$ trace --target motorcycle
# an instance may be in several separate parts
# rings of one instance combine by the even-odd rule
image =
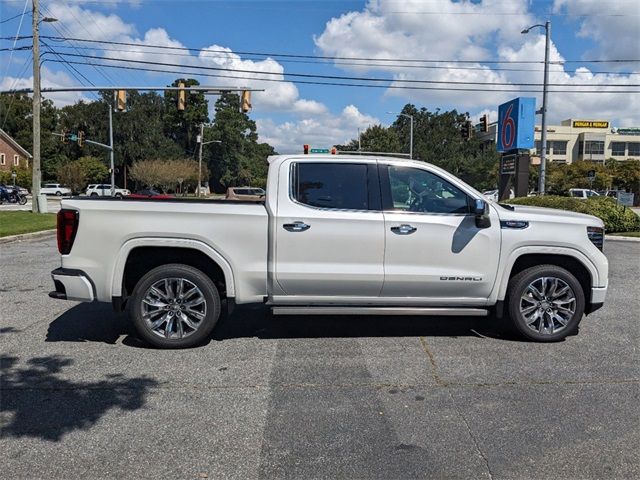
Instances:
[[[9,187],[5,187],[0,190],[0,205],[4,203],[4,202],[17,204],[21,205],[25,205],[27,202],[27,197],[25,194],[21,194],[17,189]]]

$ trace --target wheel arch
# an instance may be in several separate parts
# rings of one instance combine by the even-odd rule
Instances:
[[[112,297],[122,299],[132,292],[132,288],[143,275],[151,269],[164,264],[175,263],[180,263],[198,268],[211,278],[219,289],[221,296],[233,298],[236,294],[234,276],[230,265],[222,255],[208,245],[200,241],[184,239],[139,238],[128,241],[121,249],[115,264],[112,279]]]
[[[547,264],[559,266],[567,270],[575,276],[583,289],[586,305],[590,305],[592,286],[598,284],[598,273],[596,268],[590,260],[578,251],[571,249],[555,249],[548,251],[537,251],[533,249],[522,249],[522,251],[515,251],[510,257],[501,279],[498,295],[498,301],[504,301],[509,280],[515,275],[524,270],[533,266]]]

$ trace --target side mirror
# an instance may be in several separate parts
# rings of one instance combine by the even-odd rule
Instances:
[[[490,215],[489,216],[490,211],[489,204],[485,200],[481,199],[476,199],[474,206],[475,222],[477,228],[487,228],[491,226]]]

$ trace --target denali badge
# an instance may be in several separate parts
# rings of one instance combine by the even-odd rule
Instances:
[[[473,281],[475,282],[482,281],[482,277],[471,277],[451,276],[441,276],[440,279],[442,281]]]

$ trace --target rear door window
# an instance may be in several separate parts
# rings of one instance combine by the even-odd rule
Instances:
[[[357,210],[367,210],[369,206],[369,200],[367,172],[367,164],[335,163],[304,163],[294,164],[292,188],[292,194],[295,200],[306,205],[323,208]]]

